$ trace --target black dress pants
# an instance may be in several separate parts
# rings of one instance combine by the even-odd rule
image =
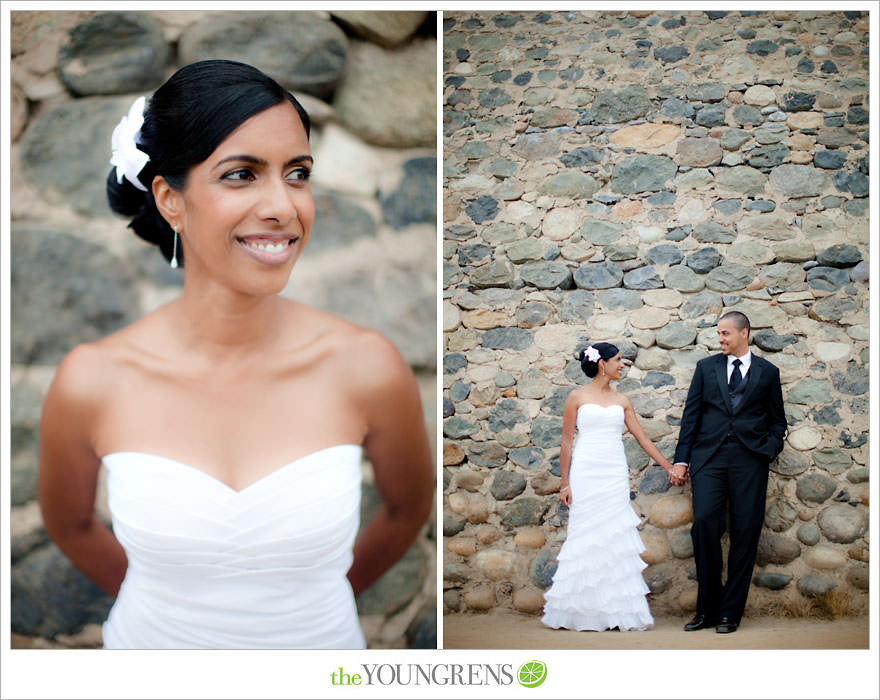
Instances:
[[[768,470],[766,459],[752,452],[734,438],[727,438],[713,457],[692,476],[694,522],[691,530],[698,581],[697,612],[713,619],[724,616],[739,622],[744,610],[764,519]],[[721,582],[723,558],[720,541],[725,529],[729,509],[729,544],[727,578],[723,587]]]

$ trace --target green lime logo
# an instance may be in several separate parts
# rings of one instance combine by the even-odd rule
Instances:
[[[521,665],[518,670],[518,681],[523,687],[530,688],[535,688],[541,685],[545,680],[547,676],[547,669],[546,664],[540,661],[528,661]]]

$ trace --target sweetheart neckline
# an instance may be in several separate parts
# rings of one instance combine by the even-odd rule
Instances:
[[[236,489],[224,481],[196,467],[176,459],[152,453],[133,450],[119,450],[105,454],[100,460],[103,464],[107,458],[128,455],[135,455],[159,460],[183,467],[236,494],[241,494],[292,466],[319,454],[336,448],[347,447],[354,447],[361,451],[363,446],[353,443],[341,443],[314,450],[274,469],[246,485],[240,489]]]
[[[578,405],[578,410],[584,406],[595,406],[601,408],[605,408],[618,407],[622,409],[624,407],[620,404],[611,404],[607,406],[603,406],[603,405],[591,402],[585,402]]]

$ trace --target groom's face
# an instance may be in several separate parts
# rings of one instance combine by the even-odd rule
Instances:
[[[723,354],[728,355],[741,356],[745,354],[748,348],[748,329],[738,330],[731,319],[724,319],[719,321],[717,326],[718,338]]]

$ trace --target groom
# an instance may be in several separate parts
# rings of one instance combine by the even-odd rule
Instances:
[[[764,517],[769,462],[782,450],[786,427],[779,371],[776,366],[749,351],[750,322],[744,313],[733,311],[723,315],[716,325],[722,353],[697,362],[684,408],[674,463],[688,468],[692,483],[694,520],[691,532],[698,580],[697,614],[683,629],[693,631],[715,626],[717,633],[731,633],[737,630],[745,605]],[[726,584],[721,585],[722,561],[721,538],[725,530],[728,508],[730,541]]]

